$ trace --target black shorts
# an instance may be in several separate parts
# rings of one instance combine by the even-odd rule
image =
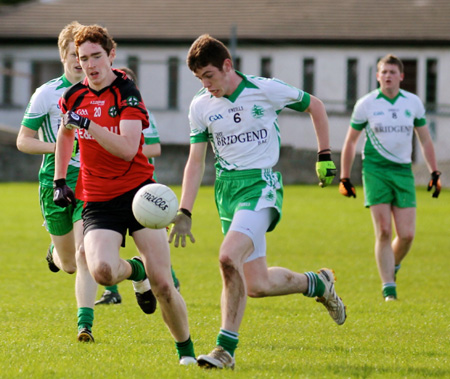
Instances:
[[[132,202],[135,194],[143,186],[154,182],[151,180],[147,180],[134,189],[108,201],[100,202],[86,202],[82,213],[84,233],[85,236],[89,230],[104,229],[116,231],[123,236],[122,247],[125,247],[125,240],[127,229],[130,236],[136,231],[145,228],[135,218],[132,211]]]

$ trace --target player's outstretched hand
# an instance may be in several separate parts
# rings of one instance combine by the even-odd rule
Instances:
[[[180,239],[181,237],[181,246],[184,247],[186,246],[186,236],[190,236],[189,237],[192,243],[195,243],[195,239],[191,232],[192,219],[187,215],[179,210],[173,222],[173,225],[170,233],[168,242],[171,243],[174,239],[174,246],[177,247],[179,246]]]
[[[54,187],[54,193],[53,200],[55,204],[63,208],[65,208],[71,204],[75,205],[76,201],[74,193],[70,187],[66,183],[66,179],[58,179],[54,181],[53,189]]]
[[[431,173],[431,178],[429,182],[427,190],[430,191],[434,187],[435,189],[432,195],[433,198],[438,198],[439,195],[441,190],[441,185],[440,178],[441,172],[439,171],[435,171]]]
[[[356,198],[356,192],[355,188],[352,183],[351,183],[349,178],[342,178],[341,180],[340,178],[339,191],[342,195],[343,195],[347,197],[352,197]]]
[[[80,129],[84,129],[88,130],[89,129],[90,121],[88,118],[83,117],[79,115],[73,111],[69,111],[63,115],[63,124],[66,129],[72,130],[73,128]]]
[[[331,159],[331,154],[320,154],[316,163],[316,172],[319,179],[319,187],[325,187],[331,184],[337,172],[336,167],[334,163]]]

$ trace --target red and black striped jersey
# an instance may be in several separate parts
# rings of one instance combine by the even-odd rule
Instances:
[[[86,201],[106,201],[116,197],[136,187],[146,180],[152,178],[154,168],[142,152],[142,147],[144,140],[142,133],[138,152],[132,161],[128,162],[112,154],[106,150],[91,136],[87,130],[81,129],[77,130],[80,145],[81,165],[76,191],[77,198]],[[63,113],[71,110],[116,134],[120,134],[120,120],[142,120],[142,130],[149,126],[149,118],[147,110],[140,93],[133,81],[129,80],[122,71],[114,70],[117,77],[111,85],[99,91],[95,91],[89,87],[87,79],[74,85],[66,91],[60,100],[60,106]]]

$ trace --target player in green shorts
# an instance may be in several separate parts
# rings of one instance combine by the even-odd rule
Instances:
[[[31,154],[43,154],[43,159],[39,174],[39,193],[41,210],[44,220],[44,225],[49,233],[52,241],[46,256],[49,268],[53,272],[57,272],[61,269],[66,272],[72,274],[77,270],[76,281],[76,290],[77,302],[80,309],[86,306],[86,297],[94,296],[98,286],[91,277],[87,268],[78,270],[76,255],[83,253],[83,230],[81,214],[84,202],[77,200],[76,205],[63,208],[56,205],[53,200],[53,181],[55,165],[55,152],[57,132],[61,118],[61,111],[58,105],[58,101],[66,89],[83,79],[84,74],[76,58],[74,42],[74,31],[81,25],[77,22],[72,22],[61,31],[58,40],[59,51],[64,70],[64,74],[60,77],[47,82],[36,90],[30,101],[24,116],[17,140],[17,146],[20,151]],[[73,151],[68,168],[67,182],[70,187],[75,189],[80,166],[78,143],[75,139]],[[103,303],[116,304],[121,303],[121,298],[116,286],[106,287],[107,296],[102,299]],[[39,134],[39,139],[34,137]]]
[[[282,267],[267,267],[265,233],[274,229],[281,216],[283,189],[281,174],[272,170],[279,158],[280,146],[280,132],[277,119],[278,113],[285,107],[310,114],[318,140],[318,160],[316,168],[322,187],[330,185],[336,173],[329,146],[328,118],[322,102],[315,97],[276,79],[270,79],[248,76],[234,70],[231,56],[224,44],[208,35],[202,35],[194,42],[189,51],[187,60],[189,68],[201,82],[204,88],[198,92],[191,103],[189,116],[191,132],[190,152],[184,173],[179,211],[169,237],[169,242],[174,241],[174,247],[186,246],[186,236],[195,241],[191,231],[191,215],[197,193],[203,177],[207,145],[210,141],[216,158],[215,200],[225,236],[220,248],[219,261],[223,282],[222,301],[222,320],[215,347],[210,354],[197,356],[199,366],[210,368],[233,368],[235,364],[235,352],[239,338],[239,328],[243,318],[247,296],[254,297],[276,296],[299,293],[312,297],[324,304],[333,320],[339,325],[344,324],[346,317],[345,306],[334,290],[335,277],[331,269],[322,269],[317,272],[297,273]]]
[[[377,77],[380,87],[359,99],[354,108],[350,125],[342,151],[341,168],[340,192],[347,197],[356,197],[356,191],[350,180],[350,173],[355,155],[356,145],[362,131],[365,130],[365,141],[363,149],[363,182],[366,207],[370,207],[375,233],[375,256],[382,285],[382,293],[385,301],[397,300],[396,283],[396,274],[403,260],[411,248],[415,233],[416,205],[414,178],[411,166],[413,131],[415,132],[421,145],[422,151],[431,175],[428,190],[434,188],[433,197],[437,198],[441,189],[440,178],[441,174],[438,170],[432,140],[426,122],[424,105],[417,96],[399,88],[404,76],[403,65],[400,59],[392,55],[386,55],[377,64]],[[396,232],[396,237],[392,240],[392,219]]]

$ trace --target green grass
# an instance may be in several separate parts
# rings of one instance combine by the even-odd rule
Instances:
[[[336,186],[324,189],[313,186],[286,186],[283,219],[274,233],[268,234],[268,262],[302,272],[326,266],[335,269],[338,279],[336,287],[348,308],[348,319],[341,328],[331,320],[323,306],[301,295],[249,300],[240,335],[241,342],[236,353],[237,365],[234,371],[205,371],[195,367],[179,367],[173,341],[158,311],[150,316],[143,314],[136,304],[131,284],[125,281],[119,285],[123,304],[96,308],[94,326],[95,344],[76,343],[76,305],[74,293],[74,275],[49,272],[44,257],[50,240],[43,226],[38,204],[37,184],[2,183],[0,187],[0,378],[211,378],[216,377],[269,378],[405,378],[450,377],[450,298],[448,294],[450,241],[450,190],[444,190],[437,201],[422,188],[418,189],[418,214],[416,240],[398,276],[399,302],[384,303],[373,254],[374,242],[370,211],[364,208],[361,187],[356,200],[340,196]],[[218,248],[222,239],[211,187],[203,187],[199,194],[193,217],[196,243],[185,249],[172,249],[173,265],[181,282],[181,290],[188,307],[191,330],[197,354],[206,354],[213,347],[220,324],[220,300],[221,283],[217,260]],[[125,259],[136,255],[134,244],[130,238],[121,253]],[[173,187],[179,195],[180,187]]]

